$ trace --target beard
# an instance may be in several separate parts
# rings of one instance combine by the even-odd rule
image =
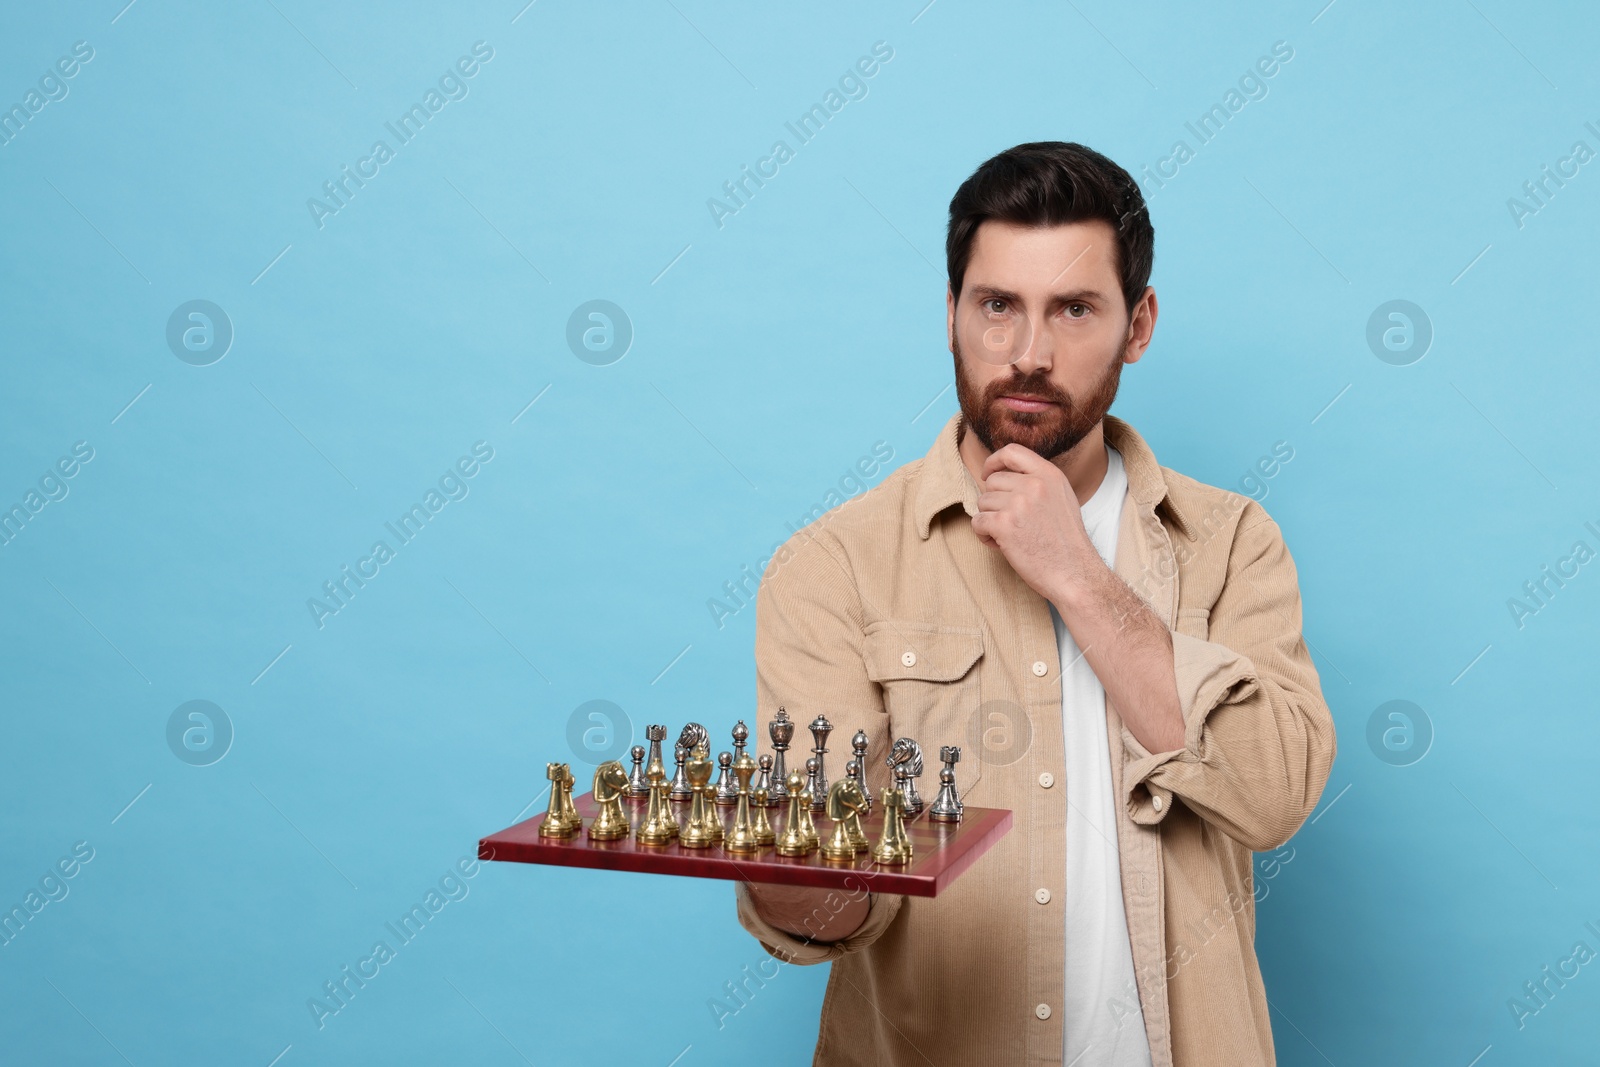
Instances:
[[[967,376],[958,338],[954,342],[956,388],[964,422],[991,453],[1011,443],[1021,444],[1048,461],[1071,450],[1098,425],[1116,398],[1123,362],[1115,358],[1099,382],[1085,397],[1076,400],[1052,383],[1042,368],[1029,375],[1017,374],[991,382],[980,394]],[[1039,412],[1016,411],[999,402],[1002,395],[1024,396],[1052,402],[1054,406]]]

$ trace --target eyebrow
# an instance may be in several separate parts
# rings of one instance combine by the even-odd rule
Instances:
[[[1106,302],[1106,296],[1096,289],[1084,288],[1052,294],[1050,302],[1057,306],[1074,302]],[[999,298],[1015,303],[1026,303],[1020,295],[1012,291],[985,284],[974,284],[970,289],[971,294],[978,299]]]

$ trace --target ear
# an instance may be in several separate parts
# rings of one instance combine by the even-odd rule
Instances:
[[[1125,364],[1135,364],[1144,354],[1151,342],[1158,314],[1158,303],[1154,287],[1147,286],[1143,293],[1133,306],[1129,324],[1128,335],[1122,359]]]
[[[954,337],[956,304],[954,295],[947,284],[947,346],[953,356],[955,349],[955,341]]]

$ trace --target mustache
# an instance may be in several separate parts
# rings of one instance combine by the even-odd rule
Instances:
[[[1024,397],[1057,403],[1066,407],[1072,407],[1072,399],[1045,379],[1039,378],[1025,378],[991,383],[987,389],[985,399],[986,403],[993,403],[1003,396]]]

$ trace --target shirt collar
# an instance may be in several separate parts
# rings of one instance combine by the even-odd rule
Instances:
[[[917,493],[915,517],[921,539],[928,539],[933,519],[949,507],[960,504],[969,516],[976,516],[979,487],[962,461],[958,447],[963,424],[963,412],[957,411],[940,432],[924,459]],[[1170,495],[1162,470],[1149,446],[1131,425],[1108,413],[1103,420],[1105,440],[1122,455],[1129,495],[1143,511],[1152,511],[1164,502],[1165,508],[1181,531],[1192,540],[1196,536],[1192,526],[1179,511]]]

